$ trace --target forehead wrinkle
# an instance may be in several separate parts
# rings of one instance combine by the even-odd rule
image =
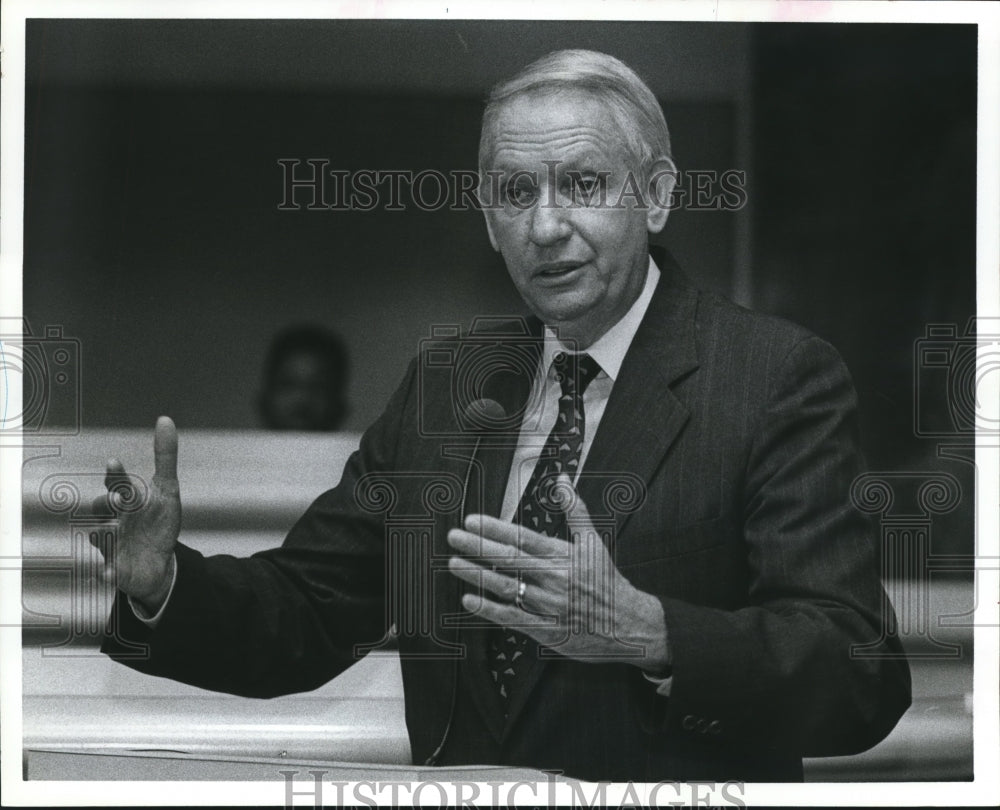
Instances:
[[[493,141],[497,148],[510,144],[517,145],[523,144],[528,145],[546,144],[551,146],[560,147],[566,143],[582,139],[588,139],[600,142],[607,143],[609,139],[606,132],[598,127],[590,126],[571,125],[544,129],[533,128],[507,127],[498,132]]]

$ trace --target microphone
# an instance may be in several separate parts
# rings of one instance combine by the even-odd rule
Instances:
[[[502,405],[494,399],[486,398],[480,398],[468,404],[464,410],[465,422],[470,423],[481,431],[487,432],[497,429],[506,420],[507,415]]]
[[[464,420],[463,424],[472,425],[477,435],[463,484],[460,518],[462,526],[466,515],[466,502],[473,465],[483,437],[502,426],[508,415],[500,403],[490,398],[480,398],[468,404],[463,411]],[[454,718],[457,702],[460,658],[456,658],[454,663],[453,682],[449,713],[445,728],[439,743],[433,752],[424,762],[424,766],[434,766],[442,753],[449,736]],[[457,629],[456,641],[460,641],[461,633],[461,624]],[[456,607],[460,609],[461,593]]]

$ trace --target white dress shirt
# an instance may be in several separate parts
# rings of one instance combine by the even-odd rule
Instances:
[[[504,520],[513,520],[518,505],[547,439],[556,421],[561,390],[552,363],[554,355],[561,351],[577,352],[575,347],[562,345],[550,327],[545,327],[542,358],[530,394],[508,480],[500,516]],[[621,366],[651,299],[661,273],[651,257],[644,287],[628,312],[586,351],[598,364],[601,369],[583,393],[584,433],[580,463],[577,469],[576,479],[582,470]]]

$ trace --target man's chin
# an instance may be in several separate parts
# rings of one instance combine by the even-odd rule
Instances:
[[[550,309],[536,313],[546,326],[553,330],[558,338],[564,342],[573,341],[581,343],[580,349],[584,348],[600,335],[591,335],[595,328],[595,320],[588,307]]]

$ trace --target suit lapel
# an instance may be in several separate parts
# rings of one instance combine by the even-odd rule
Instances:
[[[621,367],[585,465],[578,489],[580,496],[596,516],[603,507],[605,490],[619,481],[630,487],[641,486],[641,492],[646,492],[652,478],[670,447],[690,416],[688,408],[673,393],[671,386],[698,367],[695,319],[697,308],[698,292],[687,284],[670,257],[660,265],[664,268],[652,300]],[[634,509],[623,508],[605,516],[613,518],[618,538]]]

